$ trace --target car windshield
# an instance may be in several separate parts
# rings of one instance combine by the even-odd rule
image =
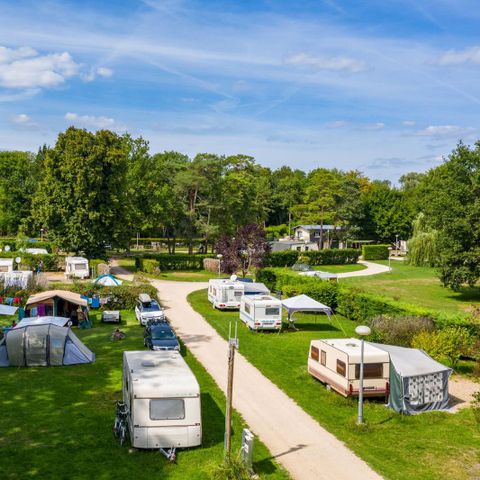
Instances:
[[[152,340],[172,340],[176,338],[175,335],[172,330],[168,329],[153,328],[151,331]]]
[[[160,306],[155,302],[149,302],[147,303],[143,303],[142,306],[143,311],[146,312],[160,311]]]

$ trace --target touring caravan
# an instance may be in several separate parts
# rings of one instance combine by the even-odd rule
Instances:
[[[65,262],[65,276],[68,278],[74,277],[84,279],[89,278],[90,274],[89,265],[88,259],[81,257],[75,257],[67,256]]]
[[[214,308],[225,310],[229,309],[232,310],[238,310],[240,307],[240,302],[245,290],[245,283],[237,281],[236,276],[232,275],[230,279],[209,279],[208,299],[212,304]]]
[[[201,445],[202,437],[200,387],[194,375],[184,360],[178,352],[166,351],[125,351],[123,358],[123,401],[128,407],[128,428],[131,441],[133,447],[145,449],[172,448],[187,448]]]
[[[241,297],[240,312],[240,319],[252,330],[280,330],[282,325],[282,304],[280,300],[269,295],[255,295],[249,296],[245,295]]]
[[[311,341],[308,359],[308,372],[322,382],[345,397],[352,396],[358,396],[359,390],[361,343],[359,339],[351,338],[349,339],[335,339],[315,340]],[[365,342],[364,347],[364,396],[387,396],[389,392],[390,362],[389,353]]]

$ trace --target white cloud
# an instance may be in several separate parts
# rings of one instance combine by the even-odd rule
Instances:
[[[309,67],[317,71],[323,70],[336,71],[347,71],[353,73],[364,71],[367,67],[366,62],[348,57],[334,56],[326,57],[328,56],[315,56],[302,52],[286,58],[284,63],[288,65]]]
[[[109,117],[102,116],[84,115],[78,115],[77,113],[67,112],[64,117],[67,121],[74,125],[77,125],[89,128],[98,129],[107,129],[115,131],[126,131],[126,126],[118,122],[114,119]]]
[[[87,82],[90,82],[96,79],[98,75],[99,76],[102,77],[107,78],[111,77],[113,74],[113,70],[109,68],[105,67],[99,67],[95,69],[94,68],[90,69],[89,73],[84,74],[82,75],[82,79]]]
[[[19,114],[12,117],[12,119],[13,123],[18,124],[26,124],[31,122],[31,118],[26,114]]]
[[[425,128],[417,132],[417,136],[436,137],[460,137],[469,135],[475,132],[475,129],[470,127],[465,128],[455,125],[433,125]]]
[[[416,125],[416,122],[415,121],[407,120],[402,122],[402,125],[407,127],[411,127]]]
[[[109,68],[105,67],[98,67],[96,71],[97,75],[107,78],[112,76],[113,74],[113,70]]]
[[[473,46],[460,50],[455,50],[453,49],[446,52],[438,59],[436,63],[443,66],[454,65],[458,65],[467,63],[471,63],[480,64],[480,46]]]
[[[15,88],[26,89],[55,87],[63,83],[67,79],[77,74],[80,66],[75,63],[68,52],[42,55],[30,47],[21,47],[16,49],[12,49],[5,47],[0,47],[0,86],[8,88]]]
[[[327,128],[332,129],[336,129],[345,127],[349,124],[348,123],[347,121],[339,120],[330,123],[326,125]]]

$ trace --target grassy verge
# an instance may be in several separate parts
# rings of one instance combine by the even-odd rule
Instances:
[[[314,266],[313,268],[316,270],[324,271],[332,273],[342,273],[358,271],[368,268],[364,265],[360,264],[346,264],[344,265],[326,265]]]
[[[95,364],[58,367],[0,369],[1,394],[0,399],[1,416],[0,429],[1,479],[72,479],[76,480],[134,478],[162,478],[175,480],[211,478],[212,469],[222,461],[225,398],[210,376],[188,351],[184,357],[194,372],[200,384],[202,396],[203,447],[179,451],[177,465],[171,465],[156,451],[142,451],[119,446],[112,434],[115,400],[121,398],[121,367],[123,350],[143,349],[142,331],[131,312],[121,312],[128,325],[121,325],[127,336],[123,342],[110,342],[109,336],[115,327],[96,323],[94,329],[74,332],[98,355]],[[259,441],[255,443],[254,468],[264,479],[287,479],[288,475],[272,460],[266,447]],[[239,448],[243,423],[240,417],[235,413],[233,427],[233,444],[235,451]]]
[[[342,279],[342,283],[358,287],[365,291],[384,295],[413,304],[419,305],[423,307],[436,309],[451,313],[469,310],[473,305],[480,306],[480,287],[468,288],[462,288],[458,293],[442,286],[436,274],[435,269],[426,267],[416,267],[410,266],[401,261],[391,261],[392,272],[365,277],[354,277]],[[388,265],[388,261],[379,261],[375,263]]]
[[[344,442],[379,473],[389,479],[410,479],[433,480],[438,478],[464,480],[474,477],[478,463],[480,436],[478,425],[471,410],[465,409],[454,415],[448,413],[436,412],[413,416],[402,416],[386,408],[381,400],[366,400],[364,413],[367,424],[364,429],[356,426],[356,400],[346,399],[335,393],[327,391],[324,386],[307,373],[306,364],[309,343],[312,338],[333,338],[351,335],[356,324],[336,315],[331,324],[324,316],[318,315],[315,324],[315,315],[304,314],[298,316],[298,332],[285,331],[280,334],[264,333],[250,333],[246,327],[239,325],[240,352],[267,377],[283,390],[324,427]],[[207,300],[206,289],[189,295],[189,302],[223,337],[227,339],[229,320],[238,318],[238,312],[221,312],[213,309]]]

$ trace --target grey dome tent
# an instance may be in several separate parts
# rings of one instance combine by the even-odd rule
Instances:
[[[449,406],[448,382],[452,369],[445,366],[434,360],[422,350],[374,343],[370,343],[376,347],[387,352],[390,357],[390,392],[388,406],[399,413],[412,414],[435,410],[447,410]]]
[[[49,323],[50,324],[29,325],[8,331],[0,342],[0,367],[17,366],[52,366],[91,363],[95,360],[95,354],[90,351],[73,332],[70,328],[64,327]]]

